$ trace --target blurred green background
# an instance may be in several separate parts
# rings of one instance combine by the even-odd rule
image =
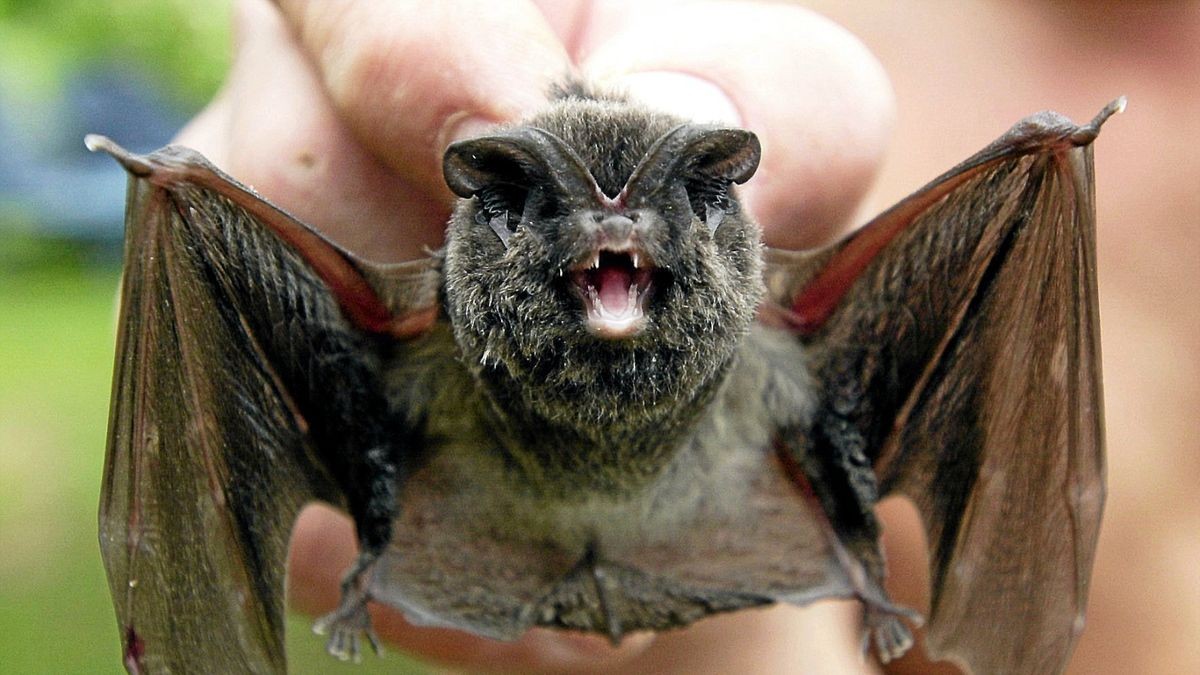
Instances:
[[[98,551],[96,515],[105,441],[119,263],[120,212],[124,179],[118,166],[83,152],[81,135],[89,130],[109,133],[143,151],[162,143],[218,89],[229,60],[229,0],[0,0],[0,671],[16,673],[121,672],[118,632]],[[357,666],[340,664],[322,653],[322,640],[310,633],[308,617],[291,617],[288,640],[294,672],[411,672],[422,670],[396,653]],[[143,148],[121,135],[125,124],[142,136]]]

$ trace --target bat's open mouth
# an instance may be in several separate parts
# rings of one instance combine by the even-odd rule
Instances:
[[[602,248],[571,270],[570,277],[576,291],[583,300],[588,329],[601,337],[615,339],[635,336],[644,326],[646,303],[653,289],[657,270],[647,254],[635,248],[620,250]]]

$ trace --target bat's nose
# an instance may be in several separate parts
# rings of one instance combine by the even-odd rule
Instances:
[[[633,232],[634,222],[631,218],[618,214],[611,214],[604,217],[600,224],[600,229],[606,242],[610,244],[616,244],[626,242],[631,238]]]

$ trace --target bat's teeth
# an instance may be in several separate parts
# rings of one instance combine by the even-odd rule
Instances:
[[[645,256],[628,251],[612,251],[605,249],[594,254],[581,265],[570,270],[575,289],[583,301],[587,327],[592,333],[607,339],[625,339],[638,334],[646,325],[645,303],[652,286],[652,272],[650,268],[631,267],[630,263],[636,261],[639,267],[645,259],[648,265],[653,265]]]
[[[639,254],[635,251],[631,253],[632,264],[635,269],[640,268],[640,261]]]

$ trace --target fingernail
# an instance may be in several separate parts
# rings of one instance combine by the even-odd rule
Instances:
[[[449,145],[460,140],[481,136],[493,129],[497,124],[466,110],[451,114],[447,119],[438,135],[437,146],[440,153]]]
[[[601,83],[627,93],[635,99],[651,108],[676,115],[692,121],[717,123],[738,126],[742,124],[741,116],[736,106],[723,89],[710,81],[696,76],[674,71],[647,71],[626,74],[609,79]]]

